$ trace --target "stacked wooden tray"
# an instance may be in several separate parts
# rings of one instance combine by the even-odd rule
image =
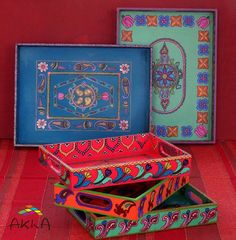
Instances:
[[[189,176],[191,165],[191,155],[151,133],[139,134],[58,144],[43,145],[39,147],[40,151],[40,162],[49,168],[57,177],[59,181],[54,187],[54,201],[57,206],[68,208],[70,213],[87,229],[94,238],[102,238],[137,233],[200,225],[212,223],[217,220],[217,207],[215,202],[211,200],[189,184]]]

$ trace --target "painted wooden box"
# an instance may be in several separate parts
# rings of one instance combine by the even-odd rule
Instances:
[[[54,203],[59,206],[71,208],[79,210],[89,211],[105,215],[133,220],[137,220],[167,199],[169,197],[179,189],[189,182],[189,176],[180,176],[175,178],[168,178],[163,180],[151,181],[142,183],[128,184],[115,187],[112,186],[108,187],[89,190],[85,190],[74,192],[59,183],[54,185]]]
[[[93,237],[98,239],[110,237],[121,236],[132,234],[143,233],[187,227],[210,224],[217,222],[217,204],[209,198],[192,186],[187,184],[173,195],[167,200],[152,211],[146,214],[136,222],[118,218],[111,218],[101,215],[70,209],[69,211],[78,221]]]
[[[83,141],[67,143],[44,145],[39,147],[40,155],[40,160],[43,165],[47,165],[51,171],[55,173],[61,182],[73,191],[87,189],[116,185],[156,180],[183,175],[189,175],[191,164],[191,155],[185,152],[173,145],[159,138],[151,133],[139,134]]]

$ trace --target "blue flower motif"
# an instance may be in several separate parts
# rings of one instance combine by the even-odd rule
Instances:
[[[198,84],[208,84],[208,73],[206,72],[199,72],[198,75],[198,79],[197,80]]]
[[[164,16],[162,15],[158,17],[160,27],[168,27],[170,23],[170,17],[168,16]]]
[[[181,129],[181,135],[184,137],[191,137],[193,133],[192,134],[193,129],[192,126],[188,125],[190,126],[182,126]]]
[[[207,44],[199,44],[198,47],[198,54],[201,56],[205,56],[209,55],[209,45]]]
[[[193,27],[195,24],[194,20],[195,22],[195,20],[194,16],[183,16],[183,26],[186,27]]]
[[[198,99],[197,104],[197,110],[200,111],[207,111],[208,109],[208,99],[206,98],[202,98],[204,99]]]
[[[136,15],[135,18],[135,25],[138,26],[146,26],[146,16],[144,15]]]
[[[165,137],[167,132],[167,131],[165,126],[157,125],[157,127],[156,134],[161,137]]]

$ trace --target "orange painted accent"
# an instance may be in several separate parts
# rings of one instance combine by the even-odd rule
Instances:
[[[208,97],[208,86],[197,86],[197,97]]]
[[[207,31],[199,31],[198,34],[198,41],[201,42],[209,42],[209,32]]]
[[[171,16],[171,27],[182,27],[182,16]]]
[[[153,26],[157,26],[157,16],[147,16],[147,26],[150,26],[148,27]]]
[[[115,194],[116,195],[110,194],[104,195],[104,193],[91,190],[87,191],[88,190],[77,191],[72,195],[68,196],[64,204],[62,205],[58,204],[61,206],[78,209],[80,210],[91,211],[98,213],[116,217],[123,218],[131,220],[138,220],[138,212],[141,202],[143,198],[137,197],[132,199],[128,197],[119,198],[119,196]],[[176,177],[162,180],[163,184],[160,184],[155,188],[151,191],[152,187],[148,190],[146,190],[145,200],[142,213],[144,214],[148,212],[149,203],[153,197],[153,191],[155,190],[155,198],[157,197],[162,186],[163,185],[165,186],[163,190],[161,195],[163,201],[169,196],[174,193],[175,187],[175,183],[178,178]],[[94,196],[94,203],[90,206],[96,206],[96,197],[102,197],[110,199],[112,203],[112,208],[108,211],[97,208],[87,206],[79,205],[76,200],[76,193],[81,192],[87,193]],[[129,210],[126,217],[123,216],[123,214],[118,215],[115,211],[119,205],[123,209],[122,203],[127,200],[133,203],[132,207]],[[178,188],[182,188],[181,183],[187,184],[189,181],[189,175],[179,176],[179,181]],[[54,185],[54,200],[56,197],[56,195],[66,188]],[[153,203],[152,209],[157,207],[155,199]],[[185,181],[182,180],[185,179]]]
[[[197,123],[202,123],[207,124],[208,122],[208,112],[197,112]]]
[[[178,126],[168,126],[167,129],[167,137],[178,137]]]
[[[131,42],[133,41],[132,38],[132,31],[130,31],[122,30],[122,39],[120,40],[124,41]]]
[[[207,58],[199,58],[198,61],[198,69],[208,69],[209,65],[209,59]]]

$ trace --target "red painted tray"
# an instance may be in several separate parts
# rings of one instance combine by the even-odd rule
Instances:
[[[40,161],[43,165],[47,165],[51,171],[57,175],[60,181],[73,191],[78,190],[116,185],[162,179],[173,176],[185,175],[189,175],[191,160],[191,155],[171,144],[159,138],[151,133],[139,134],[83,141],[58,144],[43,145],[39,147],[40,155]]]

